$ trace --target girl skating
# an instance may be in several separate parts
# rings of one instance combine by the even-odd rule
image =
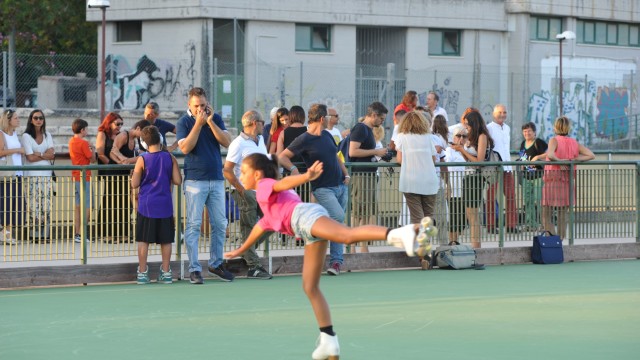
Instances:
[[[240,179],[247,190],[255,190],[258,203],[264,215],[254,227],[248,238],[240,248],[225,254],[226,258],[238,257],[255,243],[265,231],[275,231],[305,239],[304,260],[302,274],[303,288],[310,302],[320,329],[318,344],[312,355],[312,359],[339,359],[340,350],[337,336],[333,330],[329,307],[319,287],[319,283],[327,251],[327,240],[347,244],[384,239],[391,245],[405,249],[409,256],[422,255],[427,254],[431,247],[426,236],[433,236],[436,231],[427,217],[418,225],[409,225],[395,229],[374,225],[368,225],[351,228],[332,220],[326,210],[318,204],[304,203],[292,189],[319,177],[323,170],[321,162],[315,162],[304,174],[294,175],[278,180],[279,175],[277,160],[273,160],[262,154],[251,154],[242,161]]]

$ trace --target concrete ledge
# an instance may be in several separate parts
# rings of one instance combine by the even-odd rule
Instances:
[[[137,263],[120,263],[118,264],[99,264],[56,266],[44,266],[0,269],[0,288],[14,288],[38,286],[51,286],[125,282],[135,282]],[[564,247],[565,262],[601,260],[640,259],[640,243],[621,243],[619,244],[573,245]],[[402,252],[380,252],[361,254],[345,254],[345,271],[363,271],[413,268],[418,269],[420,264],[417,258],[409,258]],[[517,264],[531,263],[531,247],[511,247],[507,248],[487,248],[477,250],[478,262],[488,265]],[[272,257],[272,271],[274,275],[294,274],[302,272],[302,255]],[[246,276],[247,268],[242,259],[234,259],[227,264],[227,268],[238,277]],[[160,262],[149,262],[149,272],[152,280],[157,278]],[[171,266],[176,280],[180,273],[180,263],[172,260]],[[201,261],[204,270],[202,275],[207,277],[207,261]],[[184,273],[188,278],[188,262],[184,261]],[[263,265],[267,268],[268,259],[263,259]]]

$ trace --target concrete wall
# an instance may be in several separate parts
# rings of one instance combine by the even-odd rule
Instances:
[[[631,22],[640,22],[640,6],[637,0],[553,0],[531,1],[509,0],[471,0],[395,1],[361,0],[347,2],[334,0],[318,1],[281,0],[276,1],[228,0],[205,2],[190,0],[162,1],[136,1],[113,0],[107,12],[107,52],[113,55],[114,80],[108,82],[108,102],[112,107],[137,108],[151,99],[160,103],[162,109],[181,110],[186,102],[185,93],[189,87],[204,85],[212,57],[210,42],[212,19],[237,19],[245,21],[244,44],[245,58],[243,84],[244,108],[257,108],[265,115],[272,106],[300,104],[305,107],[314,102],[323,102],[335,107],[349,122],[355,118],[356,30],[358,26],[399,26],[407,28],[405,64],[396,64],[400,75],[404,65],[408,89],[416,90],[424,97],[427,91],[436,89],[441,95],[441,104],[449,113],[451,122],[456,122],[466,106],[480,107],[487,120],[495,103],[504,103],[509,107],[513,148],[521,142],[519,129],[522,123],[533,121],[542,130],[542,137],[548,140],[552,123],[558,113],[557,70],[559,59],[558,41],[530,41],[529,34],[530,17],[535,15],[564,17],[564,29],[575,30],[578,18]],[[575,122],[574,135],[583,143],[596,146],[601,141],[628,135],[623,131],[609,134],[598,122],[599,114],[638,114],[638,95],[640,53],[637,48],[579,44],[567,40],[563,55],[565,113]],[[332,24],[332,50],[327,53],[295,52],[295,23],[315,23]],[[461,57],[428,56],[428,28],[447,28],[462,29]],[[140,44],[114,44],[114,21],[143,20],[143,38]],[[100,21],[100,10],[87,10],[88,21]],[[626,108],[619,105],[621,99],[629,104]]]
[[[282,83],[284,87],[284,106],[301,105],[306,108],[312,103],[321,102],[337,108],[344,117],[350,117],[354,107],[355,79],[355,27],[336,25],[332,27],[331,52],[296,52],[295,47],[295,23],[252,21],[245,25],[245,78],[254,80],[245,82],[245,103],[247,107],[252,106],[267,114],[273,105],[282,103],[280,97],[272,90]]]
[[[193,0],[155,1],[149,0],[143,1],[111,0],[111,6],[106,13],[108,21],[135,19],[216,18],[288,22],[293,19],[297,22],[379,26],[475,28],[499,30],[505,30],[504,0],[424,0],[420,1],[406,0],[383,1],[379,0],[360,0],[350,1],[336,0],[314,1],[285,0],[269,1],[245,0],[221,0],[206,2]],[[100,21],[101,15],[99,10],[87,9],[87,21]],[[434,14],[443,14],[443,16],[434,16]]]
[[[150,100],[157,101],[162,109],[173,110],[186,108],[186,96],[189,89],[194,86],[204,86],[201,80],[207,64],[203,63],[203,58],[207,57],[208,40],[203,34],[210,32],[211,20],[201,19],[179,19],[166,21],[143,21],[142,26],[142,41],[133,43],[116,43],[116,23],[107,23],[106,40],[107,65],[106,94],[107,109],[130,109],[141,108]]]
[[[626,22],[640,22],[640,3],[636,0],[582,0],[578,1],[572,0],[539,0],[533,1],[511,0],[505,0],[505,8],[507,12],[520,13],[545,14],[562,17],[575,17]]]
[[[137,263],[115,263],[113,264],[98,264],[27,267],[0,269],[0,289],[39,286],[72,285],[135,281]],[[636,259],[640,257],[640,243],[621,243],[616,244],[582,245],[565,245],[563,249],[565,262],[603,260]],[[345,254],[345,262],[349,267],[348,271],[372,271],[398,269],[419,269],[417,258],[411,258],[399,250],[392,252],[375,252],[363,254]],[[497,266],[505,264],[531,264],[531,247],[511,247],[507,248],[477,249],[477,263]],[[263,266],[271,270],[274,275],[299,274],[302,272],[303,258],[300,254],[291,256],[276,256],[269,259],[261,259]],[[242,259],[232,259],[226,265],[228,270],[238,276],[245,276],[248,269]],[[188,262],[183,263],[174,261],[170,264],[175,277],[179,276],[181,265],[184,273],[188,274]],[[149,267],[153,270],[159,267],[159,262],[150,262]],[[202,261],[203,267],[207,266],[206,261]]]

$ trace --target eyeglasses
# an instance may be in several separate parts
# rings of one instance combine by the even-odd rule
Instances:
[[[123,126],[123,122],[115,122],[114,124],[117,126]]]
[[[467,135],[464,135],[458,134],[454,136],[457,136],[455,137],[463,138],[467,138]]]
[[[14,111],[10,109],[6,109],[4,113],[10,118],[13,115]]]
[[[45,120],[44,116],[33,116],[32,119],[36,121],[43,121]]]

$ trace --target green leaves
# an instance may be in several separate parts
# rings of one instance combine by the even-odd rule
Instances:
[[[45,54],[57,53],[62,54],[95,54],[97,50],[97,30],[96,23],[90,23],[86,21],[86,1],[74,0],[3,0],[0,4],[0,14],[2,14],[2,21],[0,21],[0,45],[3,50],[8,50],[9,36],[12,32],[15,36],[17,53]]]

